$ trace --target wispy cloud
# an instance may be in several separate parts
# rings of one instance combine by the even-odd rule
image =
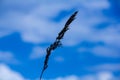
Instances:
[[[115,58],[119,58],[120,57],[119,50],[114,49],[109,47],[101,46],[95,46],[97,47],[93,48],[91,52],[98,56],[101,56]]]
[[[101,64],[91,67],[90,66],[88,70],[95,71],[95,72],[102,71],[109,71],[113,72],[120,71],[120,64],[119,63],[117,64],[113,63],[115,64],[109,64],[111,63],[107,64]]]
[[[0,80],[27,80],[29,79],[25,79],[19,72],[14,71],[8,67],[8,66],[4,64],[0,64]]]
[[[58,62],[63,62],[64,60],[65,59],[61,56],[58,56],[53,59]]]
[[[46,49],[38,46],[34,47],[31,54],[30,55],[30,59],[35,59],[43,57],[46,53]]]
[[[79,77],[72,75],[71,76],[61,77],[59,77],[53,80],[79,80]]]
[[[21,12],[15,10],[11,11],[9,11],[3,15],[3,17],[1,20],[0,28],[1,26],[2,30],[3,28],[1,36],[3,36],[7,35],[12,32],[19,32],[21,35],[23,40],[26,41],[36,43],[48,42],[53,39],[55,35],[52,33],[56,33],[59,29],[60,28],[59,25],[62,26],[61,23],[62,25],[65,21],[67,17],[65,16],[61,22],[55,22],[49,19],[58,15],[61,11],[66,10],[66,11],[73,7],[73,8],[76,7],[75,5],[71,4],[63,4],[65,3],[61,1],[60,3],[52,3],[48,2],[47,4],[49,5],[44,4],[44,2],[43,0],[41,5],[40,6],[36,6],[32,9],[27,14],[23,11],[19,11]],[[72,39],[69,41],[65,41],[67,45],[68,44],[73,45],[76,43],[78,43],[83,40],[89,40],[99,41],[101,40],[105,42],[108,42],[107,38],[108,39],[109,37],[109,40],[113,38],[112,34],[113,35],[119,34],[115,31],[113,31],[113,33],[108,31],[107,29],[100,31],[99,30],[94,28],[94,26],[96,26],[100,24],[101,22],[105,22],[106,21],[110,23],[111,25],[111,21],[110,20],[108,21],[108,19],[110,18],[105,17],[103,13],[102,14],[102,10],[111,8],[110,7],[110,3],[106,0],[92,0],[90,1],[87,0],[83,1],[78,1],[76,2],[70,1],[77,5],[77,8],[79,8],[79,12],[80,12],[79,16],[78,16],[76,21],[73,25],[74,27],[72,28],[70,33],[75,33],[72,35],[74,35]],[[31,3],[31,4],[36,1],[25,1],[25,3]],[[20,1],[20,3],[18,2],[16,3],[21,4],[22,2],[22,5],[24,1]],[[70,38],[71,35],[69,34],[68,38]],[[80,7],[78,4],[79,2],[81,5]],[[103,31],[106,34],[104,35],[103,36]],[[78,33],[80,37],[78,39]],[[112,35],[108,34],[111,33]],[[87,9],[82,9],[85,8]],[[96,13],[95,15],[93,14]],[[9,24],[9,28],[8,26]],[[118,37],[117,35],[116,37]],[[81,8],[82,7],[84,8]]]
[[[63,77],[58,77],[54,79],[48,79],[50,80],[119,80],[119,78],[115,76],[110,72],[97,72],[99,73],[85,75],[81,76],[71,75]],[[47,79],[43,79],[46,80],[47,80]]]
[[[29,13],[29,14],[24,13],[24,10],[19,12],[19,11],[14,10],[14,9],[11,11],[9,11],[3,15],[2,14],[3,18],[1,18],[0,28],[3,29],[2,32],[1,37],[6,36],[4,35],[9,35],[4,33],[7,33],[8,31],[12,33],[13,32],[19,32],[21,35],[23,41],[25,41],[35,43],[50,42],[55,34],[52,33],[56,33],[56,29],[57,31],[59,27],[58,24],[58,23],[52,21],[49,19],[55,16],[62,10],[66,10],[70,7],[64,4],[59,3],[55,4],[57,3],[46,3],[49,5],[43,4],[42,4],[39,6],[35,6],[35,8],[30,10]]]
[[[12,64],[16,64],[20,63],[14,56],[11,52],[8,52],[0,51],[0,62],[8,63]]]
[[[1,20],[2,22],[0,27],[4,29],[4,32],[2,31],[4,34],[2,35],[1,33],[1,36],[5,36],[5,35],[8,31],[11,32],[19,32],[21,35],[23,40],[26,41],[36,43],[48,42],[54,38],[52,37],[56,36],[52,33],[56,33],[60,28],[59,26],[63,26],[60,24],[63,24],[65,21],[67,17],[65,16],[61,22],[53,22],[53,21],[49,19],[52,18],[58,15],[61,11],[70,10],[70,8],[72,8],[76,7],[75,5],[71,4],[66,4],[63,2],[62,1],[58,3],[54,3],[48,2],[46,6],[46,4],[44,4],[44,0],[40,6],[36,6],[32,9],[30,10],[28,14],[24,13],[24,10],[19,12],[13,9],[12,11],[9,11],[3,15],[3,18]],[[86,4],[88,3],[87,0],[85,1],[77,1],[82,5],[80,6],[79,6],[77,2],[71,1],[72,2],[77,5],[77,7],[81,9],[79,9],[80,13],[78,23],[76,23],[76,29],[72,32],[74,36],[78,36],[75,34],[81,34],[82,38],[83,37],[82,35],[86,36],[90,31],[92,29],[88,28],[82,28],[82,26],[87,27],[85,26],[89,26],[89,27],[103,20],[100,15],[101,14],[100,11],[99,10],[107,8],[109,8],[107,0],[101,1],[90,1],[91,7],[90,7]],[[99,7],[99,9],[95,9],[93,10],[98,11],[96,15],[90,15],[92,14],[87,12],[93,12],[95,11],[91,10],[92,8],[97,7],[95,6]],[[29,5],[36,1],[25,1],[24,4],[28,4]],[[76,44],[72,42],[76,42],[76,37],[73,37],[74,41],[70,41],[69,44]],[[84,10],[80,8],[80,7],[89,8],[87,9],[89,10]],[[17,2],[17,4],[21,4],[22,6],[23,2],[21,1],[19,2]],[[79,38],[78,37],[77,40],[77,44],[79,40]],[[97,4],[96,6],[92,4]],[[85,33],[86,31],[88,33]],[[7,2],[6,0],[5,2]],[[100,14],[98,14],[99,12]],[[9,28],[8,26],[9,24]],[[85,32],[83,32],[84,30]],[[86,34],[83,34],[84,33]]]
[[[71,4],[66,4],[66,1],[59,1],[59,3],[54,0],[51,2],[42,1],[40,2],[36,0],[37,1],[30,0],[29,2],[28,0],[24,2],[23,0],[19,1],[21,2],[16,2],[13,0],[10,2],[12,3],[7,3],[10,1],[6,0],[4,0],[2,6],[9,6],[7,12],[3,11],[4,14],[0,15],[2,16],[0,19],[0,37],[2,37],[10,34],[14,32],[16,32],[20,33],[22,40],[26,42],[37,43],[41,43],[52,42],[55,38],[57,34],[64,24],[67,19],[69,15],[68,16],[64,16],[62,20],[58,22],[52,20],[52,18],[59,17],[59,15],[62,11],[66,11],[70,10],[74,8],[79,10],[79,13],[77,17],[76,18],[75,22],[73,22],[70,28],[71,30],[67,33],[65,38],[63,41],[64,45],[69,46],[73,46],[82,43],[82,41],[95,42],[93,43],[102,42],[106,45],[104,46],[95,46],[94,50],[93,48],[92,51],[93,53],[98,54],[105,56],[109,55],[116,54],[113,56],[119,56],[120,39],[119,34],[120,34],[119,30],[119,25],[120,25],[117,20],[113,20],[109,17],[108,17],[104,14],[103,10],[110,10],[111,6],[110,2],[107,0],[86,0],[82,1],[78,0],[76,2],[72,0],[68,3],[73,3]],[[27,4],[28,8],[31,8],[26,13],[23,8],[22,10],[16,9],[18,10],[10,8],[11,4],[16,6],[19,7],[21,6],[19,5],[23,5]],[[106,26],[104,26],[105,23],[109,24]],[[103,24],[103,26],[100,26],[100,24]],[[103,50],[103,52],[101,52],[99,51]],[[33,5],[32,8],[30,6]],[[97,28],[99,27],[102,29]],[[101,28],[101,27],[103,27],[105,28]],[[20,4],[18,5],[15,4]],[[36,4],[41,4],[39,5]]]
[[[78,49],[78,52],[81,53],[88,52],[93,54],[97,56],[105,57],[112,58],[120,58],[119,49],[115,48],[114,47],[109,45],[110,46],[106,45],[107,46],[103,45],[105,46],[97,45],[91,48],[83,47],[82,47]],[[115,45],[114,45],[114,46],[118,47]]]
[[[65,40],[64,38],[63,41],[64,46],[75,46],[80,44],[85,41],[88,42],[97,44],[91,47],[93,48],[83,47],[80,46],[79,51],[83,53],[86,51],[93,53],[95,55],[104,57],[115,58],[120,58],[120,53],[119,55],[120,49],[120,36],[119,38],[120,30],[120,24],[118,20],[113,18],[114,17],[110,15],[115,11],[111,11],[111,6],[112,6],[109,0],[79,0],[63,1],[53,0],[49,1],[45,0],[22,0],[18,1],[12,0],[2,0],[0,4],[1,4],[0,7],[4,9],[1,10],[0,19],[0,38],[1,38],[15,32],[17,32],[20,34],[21,38],[23,41],[37,44],[53,42],[57,34],[61,29],[69,16],[70,15],[66,16],[61,12],[71,11],[76,9],[79,10],[79,13],[74,21],[71,26],[70,29],[65,36]],[[111,71],[115,68],[119,70],[118,66],[120,65],[118,64],[113,65],[109,64],[104,64],[106,65],[100,65],[93,68],[99,71],[102,69],[105,70],[109,71],[107,72],[98,72],[95,74],[86,75],[82,76],[77,76],[73,75],[69,76],[61,77],[56,78],[56,80],[72,80],[70,79],[77,80],[98,80],[96,79],[102,80],[106,80],[110,79],[117,80],[114,75]],[[31,53],[29,57],[31,59],[35,59],[43,57],[46,53],[44,47],[36,46]],[[16,62],[15,56],[11,53],[9,52],[5,52],[1,51],[0,54],[0,61],[5,63]],[[57,61],[64,61],[64,58],[59,56],[54,58]],[[62,13],[63,18],[59,21],[54,21],[53,18],[59,18],[61,13]],[[21,76],[23,78],[17,79],[19,78],[15,79],[21,80],[25,79]],[[11,70],[12,71],[11,69],[7,67],[7,71]],[[0,67],[0,71],[4,69]],[[103,43],[103,45],[99,44],[96,43]],[[108,70],[105,68],[108,67]],[[11,73],[8,74],[11,76]],[[108,13],[105,11],[109,11]]]

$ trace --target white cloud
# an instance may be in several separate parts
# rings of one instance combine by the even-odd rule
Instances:
[[[71,75],[63,77],[58,77],[54,79],[42,79],[45,80],[119,80],[117,76],[116,78],[111,72],[98,72],[95,74],[89,74],[81,76]]]
[[[30,59],[35,59],[43,57],[46,53],[46,52],[45,48],[42,48],[38,46],[36,46],[35,48],[34,46],[32,53],[30,55]]]
[[[104,64],[98,65],[91,67],[90,66],[88,70],[97,72],[100,71],[98,72],[103,71],[109,71],[113,72],[120,71],[120,64],[114,64],[116,63],[112,64]]]
[[[63,62],[64,60],[65,59],[61,56],[58,56],[53,59],[58,62]]]
[[[0,51],[0,62],[2,62],[14,64],[18,64],[19,62],[20,61],[16,60],[13,54],[9,52],[6,52]]]
[[[37,7],[33,10],[30,11],[29,14],[25,14],[21,12],[13,11],[9,12],[4,14],[4,17],[0,20],[1,24],[0,22],[0,28],[5,30],[4,31],[4,33],[2,29],[2,32],[1,37],[5,36],[5,33],[10,32],[18,32],[20,33],[23,40],[24,41],[35,43],[50,42],[52,39],[53,41],[53,37],[55,38],[56,35],[55,35],[59,29],[58,29],[60,25],[60,23],[56,23],[52,21],[49,20],[49,18],[50,18],[57,15],[61,10],[66,10],[67,8],[68,7],[64,4],[50,4],[46,5],[41,5]],[[7,33],[6,35],[8,35]]]
[[[98,46],[94,48],[93,47],[92,51],[95,55],[108,57],[115,58],[119,58],[120,57],[119,50],[118,50],[111,48],[102,46]]]
[[[106,0],[85,0],[80,2],[84,2],[83,5],[84,6],[87,8],[92,9],[106,9],[110,7],[110,5],[108,1]]]
[[[117,80],[113,75],[112,73],[106,72],[99,72],[101,73],[97,74],[97,80]]]
[[[2,28],[9,25],[9,27],[4,28],[8,30],[7,32],[6,30],[2,33],[4,33],[3,36],[5,36],[5,32],[7,33],[8,31],[12,32],[16,32],[16,31],[20,33],[23,40],[26,41],[36,43],[48,42],[52,40],[53,40],[53,36],[55,39],[55,34],[59,33],[56,31],[60,31],[59,29],[61,25],[61,23],[64,24],[66,19],[65,19],[62,21],[57,23],[49,20],[50,17],[54,17],[62,10],[68,10],[75,6],[76,5],[70,4],[66,4],[63,2],[62,1],[58,3],[55,3],[54,0],[53,0],[52,4],[51,2],[45,3],[47,2],[41,2],[43,3],[39,6],[36,6],[33,10],[32,8],[30,12],[29,10],[29,14],[26,14],[22,12],[18,12],[14,10],[12,11],[8,11],[10,12],[5,13],[3,19],[1,20],[2,22],[0,27]],[[93,21],[91,20],[95,21],[98,20],[98,15],[95,20],[94,19],[94,16],[88,17],[86,17],[87,15],[85,10],[80,10],[81,15],[79,16],[80,17],[79,19],[81,20],[79,21],[81,26],[85,26],[86,23],[85,22],[88,21]],[[82,2],[84,7],[86,6],[84,3],[87,3],[87,0],[85,2],[81,1],[78,3],[82,4]],[[27,3],[33,3],[32,0],[28,1],[23,2],[26,4]],[[104,1],[100,1],[101,4],[105,3],[107,6],[107,2],[106,0]],[[72,43],[76,41],[70,41],[69,44],[74,44],[76,43]],[[98,3],[97,1],[93,2],[95,1],[89,1],[92,3]],[[23,4],[22,0],[21,2],[18,2],[18,4]],[[73,1],[70,2],[77,4],[77,5],[79,4]],[[84,23],[85,23],[84,25],[80,23],[84,22],[83,21],[85,21]],[[89,7],[87,5],[87,9],[88,8],[91,8]],[[84,16],[82,17],[81,18],[80,16]],[[78,31],[76,31],[75,34],[77,34],[76,32]],[[8,2],[8,0],[5,1]],[[15,1],[13,0],[12,0],[13,2]],[[94,24],[96,22],[92,23]],[[78,27],[79,29],[81,28],[79,27]],[[97,10],[96,8],[95,10]],[[88,25],[90,25],[89,23]],[[86,19],[88,20],[85,20]],[[77,24],[78,26],[78,23]]]
[[[15,6],[21,6],[23,8],[23,7],[28,7],[32,5],[34,5],[37,4],[37,2],[38,0],[25,0],[25,1],[24,0],[3,0],[3,1],[1,1],[3,5],[4,4],[4,5],[9,7],[9,6],[14,6],[15,7]],[[22,6],[21,5],[22,5]]]
[[[120,49],[117,49],[110,45],[109,46],[107,45],[105,46],[96,46],[92,48],[88,48],[84,47],[79,48],[78,51],[80,53],[89,52],[97,56],[99,56],[111,58],[119,58],[120,57],[119,50]],[[114,44],[114,46],[115,46],[115,45]]]
[[[0,80],[27,80],[29,79],[25,79],[19,72],[14,71],[8,67],[8,66],[4,64],[0,64]]]
[[[113,24],[113,20],[110,20],[107,16],[106,18],[102,12],[102,10],[107,9],[109,9],[110,5],[108,1],[109,0],[78,0],[76,1],[72,0],[68,2],[69,1],[60,1],[58,2],[54,0],[50,1],[43,1],[43,0],[40,2],[36,0],[34,1],[32,0],[28,1],[28,0],[24,2],[24,0],[23,0],[16,2],[13,0],[11,1],[5,0],[3,5],[8,4],[8,6],[14,5],[17,4],[17,6],[22,5],[27,5],[29,6],[35,4],[37,5],[33,7],[35,8],[31,8],[28,12],[29,13],[25,13],[24,10],[18,11],[14,10],[14,9],[9,11],[9,10],[5,13],[4,14],[0,20],[0,33],[1,31],[0,37],[2,37],[10,34],[14,32],[19,32],[23,41],[27,42],[36,43],[43,43],[50,42],[54,41],[55,38],[69,16],[65,16],[60,22],[55,22],[50,19],[53,18],[57,16],[63,10],[70,10],[76,7],[79,11],[79,13],[76,18],[76,19],[71,25],[70,29],[65,36],[65,38],[63,41],[64,45],[68,46],[72,46],[80,43],[83,41],[98,42],[100,41],[105,43],[107,46],[111,46],[109,47],[97,47],[93,49],[93,53],[94,52],[97,54],[96,52],[99,51],[98,54],[99,54],[106,56],[109,54],[116,54],[113,56],[117,56],[118,54],[118,50],[114,49],[111,48],[113,47],[117,47],[118,49],[120,43],[119,30],[119,23],[114,23],[117,25],[114,25]],[[106,28],[101,30],[94,28],[100,23],[104,23],[102,22],[107,22],[111,25]],[[101,53],[100,53],[100,49],[101,50],[105,51]],[[115,28],[114,26],[115,26],[117,27]]]
[[[61,77],[59,77],[53,80],[79,80],[79,77],[72,75],[71,76]]]

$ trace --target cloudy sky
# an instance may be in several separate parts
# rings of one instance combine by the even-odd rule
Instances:
[[[65,34],[64,39],[62,39],[62,46],[54,51],[52,53],[49,60],[49,66],[43,75],[43,79],[48,80],[120,80],[120,0],[0,0],[0,80],[38,80],[41,72],[44,60],[46,53],[46,48],[52,43],[53,43],[59,31],[63,28],[65,23],[71,14],[72,14],[76,11],[80,11],[79,12],[74,21],[70,26],[70,30]]]

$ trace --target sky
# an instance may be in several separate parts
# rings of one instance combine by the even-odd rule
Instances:
[[[70,28],[67,32],[62,40],[62,46],[53,51],[49,59],[48,67],[43,76],[43,80],[120,80],[120,0],[0,0],[0,80],[38,80],[43,66],[46,53],[46,49],[49,45],[53,43],[58,34],[64,26],[65,23],[70,16],[72,14],[76,11],[79,11],[75,19],[70,26]]]

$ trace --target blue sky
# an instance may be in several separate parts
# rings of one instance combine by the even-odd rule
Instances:
[[[44,59],[46,52],[46,48],[52,43],[53,43],[59,31],[63,28],[65,23],[71,14],[78,10],[79,12],[74,21],[70,26],[70,30],[65,34],[64,39],[62,39],[62,46],[54,51],[52,53],[49,60],[49,66],[43,75],[43,79],[48,80],[119,80],[120,78],[120,21],[120,0],[71,0],[67,1],[63,0],[50,0],[52,1],[44,0],[1,0],[0,3],[0,80],[38,80],[43,66]]]

